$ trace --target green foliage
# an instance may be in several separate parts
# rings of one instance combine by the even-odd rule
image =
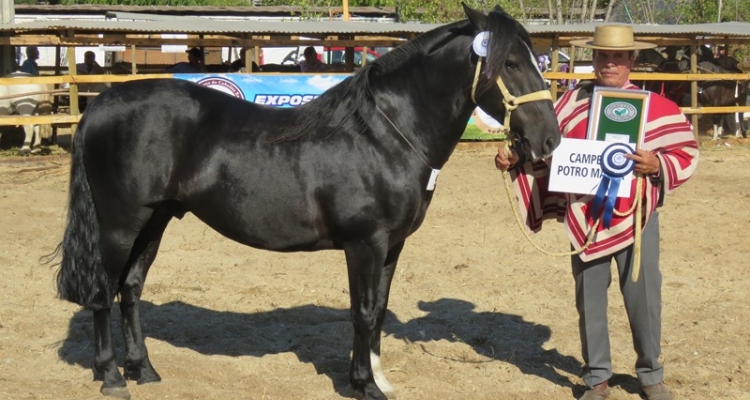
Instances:
[[[247,0],[62,0],[58,3],[65,5],[117,5],[140,6],[249,6],[253,4]],[[16,4],[22,3],[22,0],[16,0]],[[35,5],[36,2],[29,2]]]

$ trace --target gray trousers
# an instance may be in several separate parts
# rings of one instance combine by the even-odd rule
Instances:
[[[663,366],[659,363],[661,332],[661,292],[662,278],[659,268],[659,227],[658,212],[654,212],[643,231],[641,253],[641,269],[638,281],[634,283],[631,277],[634,245],[630,246],[612,255],[584,263],[577,254],[572,256],[572,267],[576,288],[576,304],[579,315],[579,325],[584,363],[583,381],[589,388],[609,380],[612,375],[612,370],[607,315],[607,291],[611,282],[611,262],[613,258],[618,268],[620,287],[629,321],[637,358],[635,366],[638,379],[643,386],[663,382]]]

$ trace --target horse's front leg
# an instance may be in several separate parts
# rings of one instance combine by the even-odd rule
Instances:
[[[25,135],[24,140],[22,147],[19,151],[19,155],[28,155],[31,151],[31,146],[33,142],[35,134],[35,130],[34,125],[28,124],[23,126]]]
[[[403,241],[389,251],[386,247],[387,240],[375,241],[367,242],[350,242],[344,245],[349,275],[351,310],[351,316],[354,328],[353,352],[350,375],[350,381],[357,396],[369,400],[395,398],[393,387],[384,376],[380,360],[380,343],[381,329],[386,313],[390,286],[399,254],[403,246]]]
[[[371,341],[370,354],[374,377],[374,379],[377,385],[389,399],[395,399],[396,395],[393,387],[386,377],[382,367],[380,356],[381,352],[380,348],[382,327],[386,316],[391,284],[393,278],[400,253],[404,245],[404,240],[390,249],[388,252],[378,288],[379,295],[377,307],[378,311],[377,315],[376,328]]]
[[[94,334],[95,356],[93,368],[94,372],[94,379],[103,381],[100,391],[105,395],[117,397],[129,400],[130,396],[124,378],[117,367],[112,338],[111,323],[111,308],[107,308],[93,311],[94,323]]]

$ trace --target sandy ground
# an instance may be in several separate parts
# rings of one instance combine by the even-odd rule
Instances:
[[[394,282],[382,346],[384,367],[400,399],[572,399],[581,393],[580,356],[572,279],[567,258],[538,254],[517,229],[498,171],[493,170],[493,147],[459,148],[440,176],[436,195],[423,227],[407,241]],[[189,215],[169,226],[159,255],[149,276],[143,298],[143,320],[151,359],[164,380],[160,383],[129,387],[134,399],[337,399],[351,396],[347,380],[352,328],[348,319],[347,279],[342,253],[282,254],[254,250],[228,241]],[[678,399],[750,399],[750,306],[748,264],[750,242],[750,145],[705,145],[696,177],[668,199],[661,215],[664,285],[663,358],[667,381]],[[98,399],[100,383],[92,381],[92,325],[90,313],[55,298],[53,267],[40,264],[40,257],[52,251],[62,237],[70,158],[63,156],[0,159],[0,357],[0,399]],[[633,366],[635,357],[620,295],[615,281],[610,292],[610,324],[615,373],[611,399],[639,399]],[[568,250],[560,224],[549,224],[534,240],[552,251]]]

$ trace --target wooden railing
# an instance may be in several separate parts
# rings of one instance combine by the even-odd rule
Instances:
[[[64,89],[70,96],[73,92],[78,97],[77,85],[89,83],[120,83],[135,80],[158,78],[173,78],[173,74],[154,74],[102,75],[65,75],[30,77],[0,78],[0,85],[27,84],[70,84],[70,89]],[[731,81],[750,80],[750,73],[734,74],[709,74],[687,73],[679,74],[634,72],[629,75],[632,80],[655,81],[687,81],[724,80]],[[0,125],[45,124],[77,124],[81,117],[77,110],[71,109],[71,114],[60,114],[25,116],[0,116]],[[750,112],[750,106],[706,107],[698,107],[696,103],[689,107],[680,107],[684,113],[696,115],[705,114],[743,112]],[[593,73],[548,72],[544,72],[544,78],[551,80],[588,80],[596,78]],[[61,92],[58,88],[56,95]],[[557,93],[553,93],[554,98]]]

